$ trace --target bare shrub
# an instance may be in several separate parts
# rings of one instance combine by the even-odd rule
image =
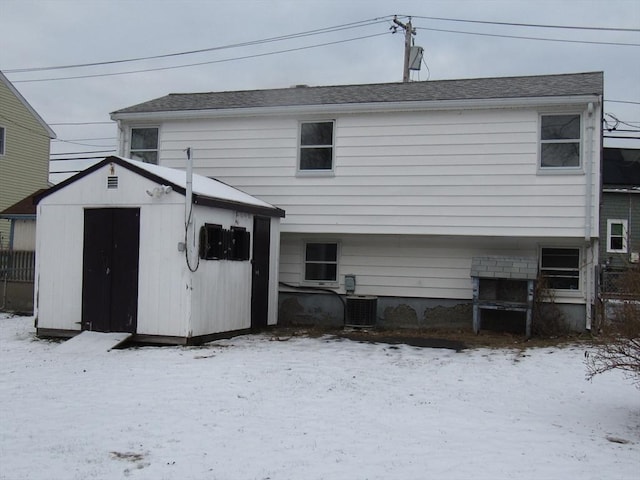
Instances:
[[[555,302],[555,294],[553,290],[549,288],[548,283],[545,277],[541,275],[537,280],[535,286],[532,325],[532,335],[540,337],[556,337],[568,334],[569,330],[565,315]]]
[[[616,302],[612,317],[602,323],[599,335],[594,338],[594,349],[585,353],[587,370],[587,379],[591,379],[596,375],[615,369],[622,370],[640,389],[640,268],[636,266],[627,270],[619,279],[618,291],[623,293]]]

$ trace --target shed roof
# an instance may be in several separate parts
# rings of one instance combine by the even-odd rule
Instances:
[[[262,214],[271,216],[284,217],[285,211],[228,185],[218,180],[193,173],[192,181],[193,203],[196,204],[220,208],[233,209],[250,213]],[[55,186],[34,197],[36,203],[47,196],[84,177],[105,166],[113,163],[136,173],[161,185],[171,186],[174,191],[184,195],[186,191],[186,171],[151,164],[116,156],[109,156],[103,160]]]
[[[115,117],[124,114],[197,110],[236,109],[245,108],[352,104],[367,104],[371,103],[494,99],[569,96],[584,95],[603,95],[603,72],[529,76],[484,78],[394,83],[307,87],[303,86],[280,89],[193,93],[174,93],[112,112]]]

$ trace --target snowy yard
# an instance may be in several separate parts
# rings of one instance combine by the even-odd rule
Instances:
[[[45,479],[243,479],[582,479],[640,479],[640,392],[616,372],[585,382],[584,347],[513,350],[469,350],[461,352],[397,345],[369,344],[323,338],[274,339],[268,334],[239,337],[196,347],[144,347],[81,355],[58,351],[59,344],[34,338],[33,318],[0,316],[0,478],[10,480]]]

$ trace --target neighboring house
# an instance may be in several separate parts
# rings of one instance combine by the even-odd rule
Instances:
[[[12,206],[37,190],[48,186],[50,141],[57,136],[38,114],[0,71],[0,212]],[[0,248],[12,248],[11,222],[6,218],[0,220]]]
[[[36,225],[36,208],[34,202],[34,196],[46,190],[41,189],[0,212],[0,218],[10,221],[9,249],[0,249],[0,293],[1,297],[0,309],[5,310],[29,313],[33,311],[34,271],[35,263]]]
[[[108,158],[37,196],[36,317],[37,334],[45,336],[72,336],[83,330],[132,333],[136,341],[187,344],[200,343],[224,334],[273,325],[277,319],[279,227],[283,211],[220,182],[197,175],[188,183],[185,172],[117,157]],[[199,250],[194,248],[196,235],[199,239]],[[191,196],[187,186],[190,182],[192,186]]]
[[[640,263],[640,149],[605,148],[603,157],[602,190],[600,213],[600,260],[602,276],[601,281],[601,293],[606,296],[614,296],[623,293],[618,279],[626,269],[636,266]]]
[[[288,211],[281,225],[279,322],[343,322],[342,305],[326,293],[355,294],[375,305],[373,312],[378,325],[429,326],[472,325],[473,284],[471,270],[473,257],[535,258],[569,321],[576,330],[590,329],[595,292],[594,269],[598,262],[598,215],[602,137],[602,72],[572,74],[322,87],[298,87],[270,90],[173,94],[113,112],[110,117],[118,122],[120,154],[165,166],[185,168],[185,148],[193,149],[195,172],[216,178]]]

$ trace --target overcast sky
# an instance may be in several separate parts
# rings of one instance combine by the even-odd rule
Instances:
[[[295,84],[324,85],[391,82],[402,81],[403,33],[391,34],[392,16],[411,16],[416,31],[415,44],[425,48],[425,61],[420,72],[413,72],[412,80],[426,80],[605,71],[605,112],[640,128],[640,0],[399,0],[395,1],[365,0],[0,0],[0,68],[57,134],[59,140],[52,143],[52,154],[115,149],[115,124],[63,125],[59,123],[107,122],[112,111],[171,93],[288,87]],[[12,70],[113,61],[224,47],[248,42],[252,45],[163,58],[90,67],[21,72]],[[621,31],[532,27],[455,21],[451,20],[623,29],[635,29],[635,32]],[[343,29],[266,43],[258,41],[345,25]],[[606,140],[606,145],[640,148],[640,140]],[[52,170],[77,169],[83,162],[52,162]],[[109,76],[103,74],[155,69],[198,63],[202,65]],[[60,80],[50,79],[89,75],[101,76]],[[640,136],[636,131],[617,135]],[[635,129],[622,123],[617,129]],[[61,139],[84,144],[64,143]],[[285,53],[270,53],[295,49]]]

